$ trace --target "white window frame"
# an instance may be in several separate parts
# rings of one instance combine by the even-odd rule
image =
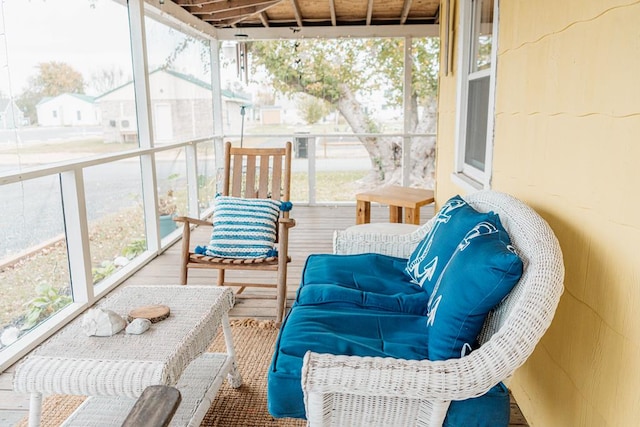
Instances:
[[[471,61],[475,59],[475,40],[472,40],[472,31],[474,15],[473,4],[475,0],[461,0],[460,6],[460,33],[458,51],[458,65],[456,129],[455,142],[455,167],[452,178],[456,183],[469,190],[485,189],[490,188],[492,173],[493,141],[494,133],[495,99],[497,52],[499,12],[499,0],[494,0],[492,39],[491,67],[478,71],[470,72]],[[487,108],[487,135],[485,156],[484,171],[477,168],[465,162],[465,149],[467,141],[467,134],[469,91],[469,82],[489,75],[489,96]]]

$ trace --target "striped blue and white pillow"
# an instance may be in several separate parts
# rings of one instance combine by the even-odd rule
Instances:
[[[209,256],[229,258],[261,258],[275,255],[274,245],[276,238],[277,222],[280,211],[281,202],[270,199],[249,199],[224,196],[216,196],[213,218],[213,230],[210,242],[204,253]]]

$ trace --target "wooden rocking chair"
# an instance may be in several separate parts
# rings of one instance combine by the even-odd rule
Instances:
[[[278,246],[277,255],[251,259],[235,258],[223,258],[194,253],[190,241],[191,225],[200,225],[213,226],[212,222],[186,217],[176,217],[175,221],[184,222],[183,232],[180,279],[182,285],[187,283],[188,268],[211,269],[218,270],[217,285],[239,287],[237,294],[242,293],[246,287],[269,287],[276,288],[276,323],[281,324],[286,309],[287,275],[287,265],[291,260],[288,254],[288,230],[295,225],[295,220],[291,219],[287,210],[282,210],[278,221],[276,242]],[[291,142],[287,142],[284,148],[242,148],[232,147],[230,142],[226,142],[225,147],[224,179],[221,191],[222,196],[265,199],[269,198],[283,202],[290,202]],[[271,271],[278,273],[276,283],[238,283],[225,281],[225,270],[248,270]]]

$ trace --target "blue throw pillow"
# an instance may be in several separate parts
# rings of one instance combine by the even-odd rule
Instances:
[[[418,245],[408,259],[405,271],[415,283],[423,287],[430,296],[445,266],[451,257],[460,241],[477,223],[484,221],[497,222],[497,216],[493,213],[480,213],[470,206],[459,196],[454,196],[441,208],[430,231]]]
[[[276,255],[274,248],[276,237],[277,223],[280,211],[281,202],[270,199],[249,199],[224,196],[216,196],[213,218],[213,230],[210,242],[206,247],[204,253],[209,256],[229,258],[262,258]]]
[[[522,274],[523,264],[510,243],[509,236],[500,223],[496,224],[484,221],[477,224],[459,243],[450,261],[446,266],[429,300],[427,327],[428,327],[428,359],[433,360],[443,360],[462,357],[471,351],[488,313],[510,292]]]

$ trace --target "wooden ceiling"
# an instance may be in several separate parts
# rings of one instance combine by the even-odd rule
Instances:
[[[407,25],[438,24],[440,0],[172,0],[178,5],[192,15],[216,28],[275,28],[279,27],[294,28],[322,27],[361,26]]]

